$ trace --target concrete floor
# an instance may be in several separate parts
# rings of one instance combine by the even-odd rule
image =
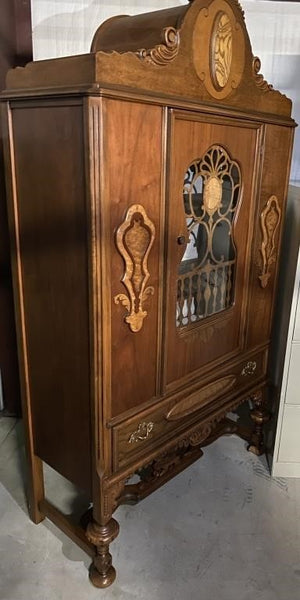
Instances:
[[[244,442],[233,436],[220,439],[205,450],[204,457],[136,507],[120,507],[115,515],[120,524],[120,535],[111,547],[118,580],[105,591],[93,588],[86,574],[90,559],[48,520],[37,526],[28,519],[24,494],[22,424],[12,418],[1,418],[0,426],[0,600],[80,600],[102,598],[106,600],[271,600],[300,600],[300,480],[271,479],[264,461],[246,452]],[[47,468],[48,497],[64,492],[64,508],[74,505],[75,490]]]

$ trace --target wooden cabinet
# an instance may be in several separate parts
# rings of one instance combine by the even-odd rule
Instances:
[[[105,587],[115,579],[108,546],[118,533],[118,526],[112,515],[120,503],[139,501],[202,455],[202,448],[222,434],[237,433],[248,441],[250,450],[257,454],[264,452],[263,425],[267,420],[267,373],[278,258],[283,222],[294,126],[289,99],[272,89],[259,73],[259,59],[253,57],[241,9],[235,0],[195,0],[188,5],[143,15],[110,19],[97,30],[89,55],[33,63],[9,73],[2,106],[6,137],[6,160],[16,308],[30,472],[30,513],[35,522],[49,516],[94,557],[90,578],[96,586]],[[44,497],[42,466],[43,460],[87,492],[93,505],[86,532],[68,521]],[[248,432],[226,417],[227,413],[251,398],[254,432]],[[139,474],[139,483],[129,482],[132,474]]]

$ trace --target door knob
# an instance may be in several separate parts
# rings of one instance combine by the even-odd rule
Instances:
[[[178,245],[184,245],[186,243],[186,239],[184,235],[180,235],[179,237],[178,235],[177,241]]]

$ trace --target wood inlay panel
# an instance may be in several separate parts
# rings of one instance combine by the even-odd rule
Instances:
[[[142,205],[135,204],[128,209],[125,220],[118,229],[116,237],[116,242],[118,249],[124,260],[125,264],[125,271],[122,281],[127,289],[128,295],[123,294],[119,294],[114,297],[115,304],[120,303],[127,308],[129,315],[125,317],[125,321],[129,324],[131,331],[138,332],[142,327],[144,318],[147,316],[147,311],[143,307],[148,296],[154,294],[154,290],[153,286],[146,287],[150,274],[148,270],[148,257],[155,238],[155,229],[154,225],[147,215]]]
[[[281,210],[279,205],[278,198],[273,194],[268,200],[261,214],[260,220],[262,235],[262,241],[260,250],[262,258],[262,269],[259,277],[262,288],[266,287],[271,276],[271,267],[276,261],[277,252],[276,245],[276,235],[281,219]]]
[[[228,376],[216,381],[201,389],[198,394],[185,399],[178,403],[170,410],[166,416],[167,420],[177,420],[199,409],[199,405],[203,403],[208,399],[212,400],[221,393],[225,393],[235,385],[236,381],[236,375],[230,375]]]

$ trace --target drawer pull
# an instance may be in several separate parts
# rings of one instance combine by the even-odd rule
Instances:
[[[257,363],[255,362],[249,361],[244,367],[241,373],[242,377],[243,376],[253,375],[257,367]]]
[[[138,429],[131,434],[128,441],[129,444],[145,440],[148,438],[154,427],[154,423],[153,422],[145,423],[147,422],[143,422],[138,425]]]

